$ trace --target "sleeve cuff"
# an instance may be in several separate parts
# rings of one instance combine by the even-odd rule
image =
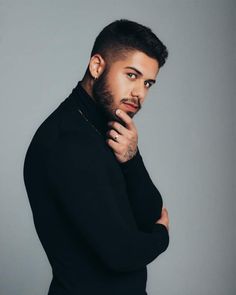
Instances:
[[[153,226],[152,232],[155,233],[159,233],[157,241],[160,246],[160,243],[162,246],[162,252],[164,252],[167,248],[169,244],[169,232],[166,226],[162,224],[158,223],[155,223]],[[161,238],[161,243],[160,242],[160,236]]]
[[[119,163],[119,164],[121,168],[124,172],[131,169],[135,169],[139,164],[141,161],[142,163],[142,158],[140,152],[139,153],[139,149],[137,146],[137,151],[135,155],[129,160],[125,162],[121,163]]]

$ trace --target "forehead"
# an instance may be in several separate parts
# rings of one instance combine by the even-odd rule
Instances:
[[[155,59],[150,57],[146,54],[140,51],[131,51],[127,53],[124,59],[120,60],[117,61],[111,64],[111,67],[115,70],[121,70],[126,68],[127,67],[133,67],[140,71],[143,75],[145,77],[148,79],[154,79],[157,75],[159,70],[158,61]]]

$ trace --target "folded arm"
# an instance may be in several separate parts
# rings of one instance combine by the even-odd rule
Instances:
[[[109,182],[109,178],[99,150],[94,149],[92,142],[85,142],[90,140],[85,137],[82,142],[72,135],[58,141],[50,155],[47,168],[49,182],[55,192],[55,201],[59,203],[69,221],[73,224],[77,231],[77,234],[84,238],[88,245],[97,255],[107,267],[115,271],[128,271],[137,270],[143,267],[152,261],[168,247],[169,241],[168,231],[164,225],[160,224],[155,224],[152,233],[146,233],[130,227],[123,218],[116,201],[115,194],[117,193]]]
[[[151,232],[154,224],[160,218],[162,209],[163,203],[162,197],[159,191],[153,183],[147,170],[145,167],[141,154],[138,148],[136,155],[128,161],[123,163],[119,163],[125,178],[127,189],[128,196],[130,201],[133,212],[138,226],[140,230],[147,232]]]

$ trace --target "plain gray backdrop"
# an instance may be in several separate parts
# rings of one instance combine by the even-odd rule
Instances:
[[[163,294],[168,295],[210,295],[232,295],[236,293],[235,278],[235,236],[235,76],[235,1],[186,0],[104,1],[0,1],[0,76],[1,82],[0,97],[1,159],[0,172],[1,179],[0,194],[0,295],[46,295],[51,279],[51,269],[34,227],[31,211],[23,182],[23,163],[26,150],[35,131],[42,122],[70,93],[85,72],[94,40],[103,27],[116,19],[125,18],[139,22],[151,28],[169,49],[169,57],[165,66],[161,69],[155,86],[151,89],[141,111],[134,119],[139,132],[139,147],[148,171],[163,197],[164,205],[168,209],[170,221],[170,243],[168,249],[148,266],[147,290],[149,295]]]

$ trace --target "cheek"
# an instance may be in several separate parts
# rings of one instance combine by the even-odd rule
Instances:
[[[130,84],[128,80],[125,76],[124,74],[123,74],[116,75],[111,83],[112,83],[112,88],[114,96],[117,101],[119,101],[123,98],[126,98],[129,94],[129,92]]]

